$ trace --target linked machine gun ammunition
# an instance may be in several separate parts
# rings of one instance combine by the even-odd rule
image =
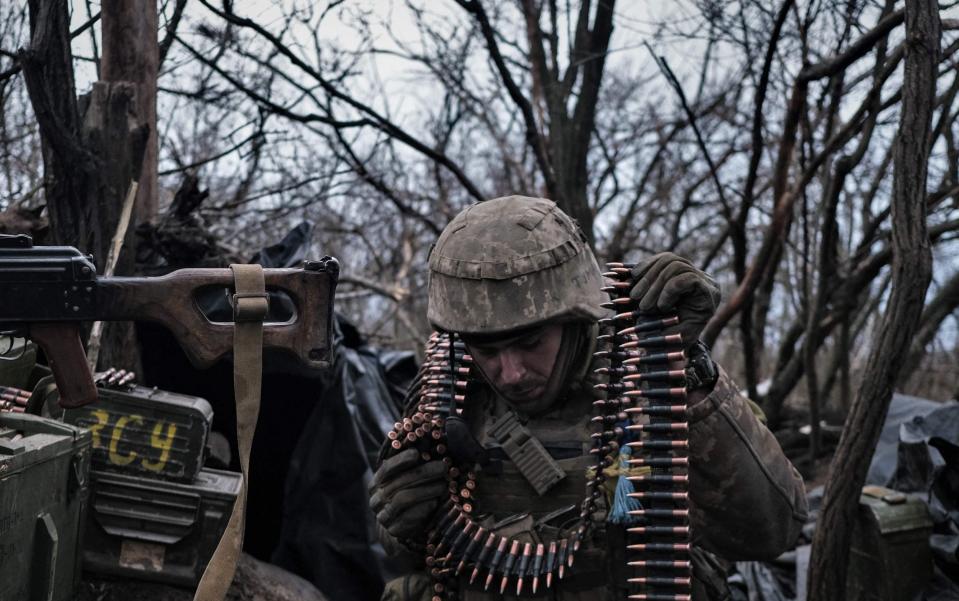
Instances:
[[[611,282],[604,290],[611,296],[607,307],[618,311],[615,316],[600,323],[606,331],[601,338],[609,347],[599,355],[609,358],[610,366],[597,370],[609,376],[608,382],[597,386],[606,390],[607,398],[597,404],[602,411],[599,422],[604,430],[594,436],[603,449],[628,448],[628,474],[621,474],[635,489],[627,496],[638,502],[638,507],[628,512],[639,524],[628,527],[627,565],[637,573],[628,579],[629,599],[639,601],[689,601],[691,597],[691,565],[689,552],[688,499],[688,424],[686,420],[686,372],[675,365],[685,359],[682,337],[677,334],[662,334],[663,330],[680,322],[677,316],[652,316],[633,309],[634,300],[629,297],[631,266],[621,263],[609,263],[605,275]],[[598,476],[595,487],[602,481]]]

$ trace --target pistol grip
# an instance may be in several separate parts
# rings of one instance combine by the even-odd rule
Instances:
[[[53,372],[59,394],[59,403],[61,407],[72,408],[90,404],[98,399],[97,392],[81,341],[78,324],[73,322],[43,322],[30,324],[28,328],[28,334],[42,349]]]

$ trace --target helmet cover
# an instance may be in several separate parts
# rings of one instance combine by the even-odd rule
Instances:
[[[547,199],[518,196],[508,196],[474,204],[458,214],[442,232],[429,257],[430,276],[428,296],[428,319],[437,329],[465,334],[498,334],[559,318],[596,321],[609,313],[599,305],[609,300],[601,290],[605,283],[595,257],[578,225],[553,202]]]

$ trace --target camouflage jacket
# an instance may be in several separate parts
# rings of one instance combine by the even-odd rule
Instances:
[[[791,547],[798,536],[807,511],[803,481],[784,454],[770,431],[759,420],[751,405],[721,368],[720,377],[711,393],[687,410],[690,450],[689,508],[693,547],[693,601],[724,599],[727,594],[723,561],[772,559]],[[469,421],[477,439],[494,452],[495,468],[482,470],[477,477],[476,512],[490,516],[480,524],[498,533],[538,542],[553,540],[574,524],[585,489],[587,470],[596,462],[588,453],[592,445],[589,420],[595,395],[590,377],[584,376],[570,386],[564,399],[548,412],[532,417],[518,416],[532,436],[540,441],[566,473],[566,477],[541,497],[509,460],[496,452],[496,444],[489,432],[489,424],[511,408],[484,386],[471,394]],[[540,589],[540,598],[564,600],[603,600],[624,598],[619,583],[625,583],[625,528],[609,524],[596,530],[577,557],[577,565],[570,575],[546,594]],[[409,577],[389,585],[384,599],[397,600],[418,599],[416,585]],[[462,601],[482,601],[505,598],[468,585],[464,578],[460,585]],[[429,588],[423,588],[424,599],[430,599]]]

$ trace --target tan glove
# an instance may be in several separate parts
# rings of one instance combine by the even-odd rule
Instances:
[[[375,473],[370,488],[370,505],[380,526],[396,539],[403,540],[424,534],[429,521],[448,491],[445,477],[447,469],[445,464],[440,461],[423,462],[417,449],[407,449],[383,461]]]

